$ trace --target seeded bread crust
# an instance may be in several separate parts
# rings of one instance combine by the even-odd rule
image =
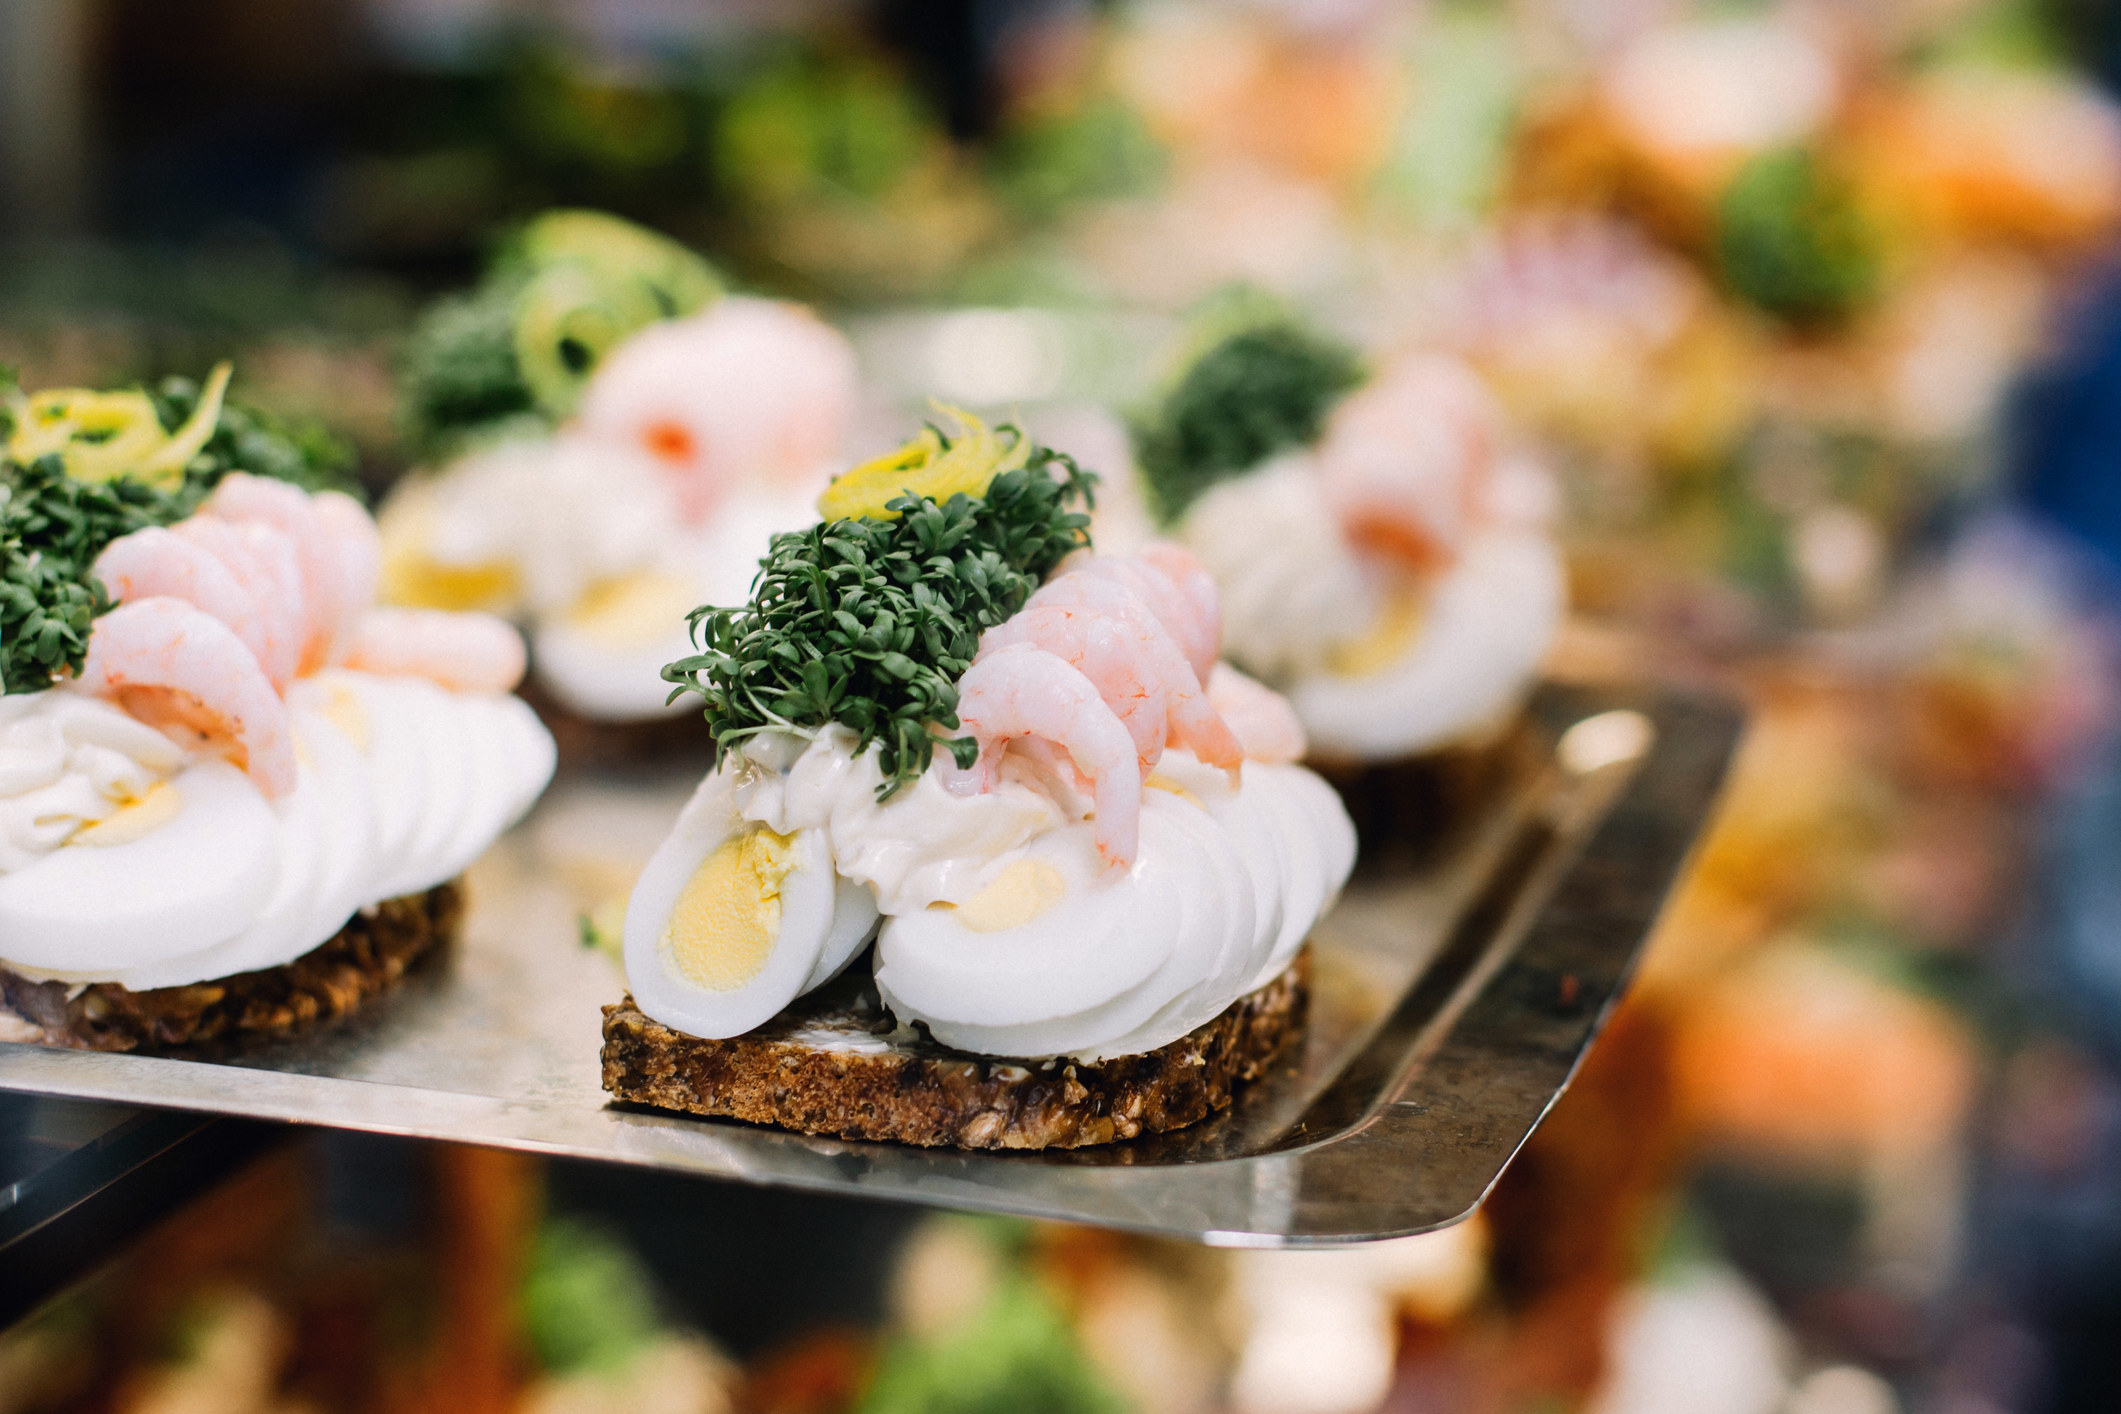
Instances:
[[[169,1051],[283,1036],[351,1012],[370,997],[392,988],[419,959],[454,941],[464,908],[461,883],[452,880],[420,894],[390,899],[357,914],[329,941],[287,964],[196,984],[135,991],[113,983],[92,984],[77,991],[64,981],[37,982],[0,967],[0,1039],[37,1041],[52,1046],[105,1051]]]
[[[973,1149],[1044,1149],[1103,1144],[1190,1125],[1229,1105],[1238,1089],[1264,1075],[1301,1035],[1308,1001],[1308,952],[1277,978],[1193,1032],[1153,1052],[1089,1063],[1066,1060],[1021,1062],[972,1055],[938,1045],[919,1029],[897,1024],[858,965],[843,981],[803,999],[752,1033],[726,1040],[700,1039],[671,1030],[642,1014],[631,998],[604,1008],[603,1086],[619,1101],[847,1138]]]

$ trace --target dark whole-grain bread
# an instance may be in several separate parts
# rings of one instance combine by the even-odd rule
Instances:
[[[1301,1034],[1308,996],[1306,955],[1277,978],[1193,1032],[1155,1051],[1088,1064],[1071,1060],[1017,1061],[970,1055],[938,1045],[917,1028],[897,1025],[858,965],[839,983],[807,996],[755,1031],[727,1040],[706,1040],[674,1031],[645,1016],[630,997],[604,1009],[603,1086],[619,1101],[849,1138],[977,1149],[1068,1148],[1106,1143],[1188,1126],[1229,1105],[1237,1089],[1263,1075]]]
[[[78,990],[61,981],[33,981],[0,967],[0,1022],[11,1022],[0,1035],[64,1047],[110,1051],[166,1051],[280,1036],[349,1013],[370,997],[391,988],[418,960],[454,939],[464,909],[460,884],[452,880],[420,894],[391,899],[355,914],[332,939],[287,964],[196,984],[135,991],[113,983],[97,983]]]

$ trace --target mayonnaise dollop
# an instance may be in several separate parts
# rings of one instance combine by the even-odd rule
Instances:
[[[58,691],[0,696],[0,875],[24,868],[92,826],[145,799],[183,764],[185,754],[170,740],[110,703],[82,694]]]

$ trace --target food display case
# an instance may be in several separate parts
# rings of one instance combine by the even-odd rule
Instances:
[[[1371,1411],[1864,1414],[2103,1410],[2114,1403],[2121,999],[2109,887],[2121,723],[2113,253],[2121,248],[2121,40],[2099,7],[2061,3],[1009,3],[672,6],[631,0],[289,0],[277,6],[24,0],[0,16],[0,1414],[651,1410],[679,1414],[1367,1414]]]

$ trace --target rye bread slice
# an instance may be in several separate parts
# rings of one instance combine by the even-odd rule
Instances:
[[[671,1030],[642,1014],[631,998],[604,1008],[603,1086],[619,1101],[847,1138],[975,1149],[1068,1148],[1108,1143],[1193,1124],[1231,1103],[1237,1089],[1265,1074],[1301,1035],[1308,1001],[1308,953],[1279,976],[1187,1035],[1153,1052],[1087,1063],[1072,1060],[1020,1061],[973,1055],[936,1044],[921,1028],[897,1024],[859,963],[834,984],[805,997],[753,1032],[727,1040],[700,1039]]]
[[[137,991],[109,982],[78,989],[64,982],[31,980],[0,967],[0,1039],[39,1041],[47,1045],[105,1051],[167,1051],[281,1036],[347,1013],[395,984],[418,960],[454,940],[463,911],[461,883],[452,880],[420,894],[393,898],[355,914],[333,938],[287,964],[201,983]]]

